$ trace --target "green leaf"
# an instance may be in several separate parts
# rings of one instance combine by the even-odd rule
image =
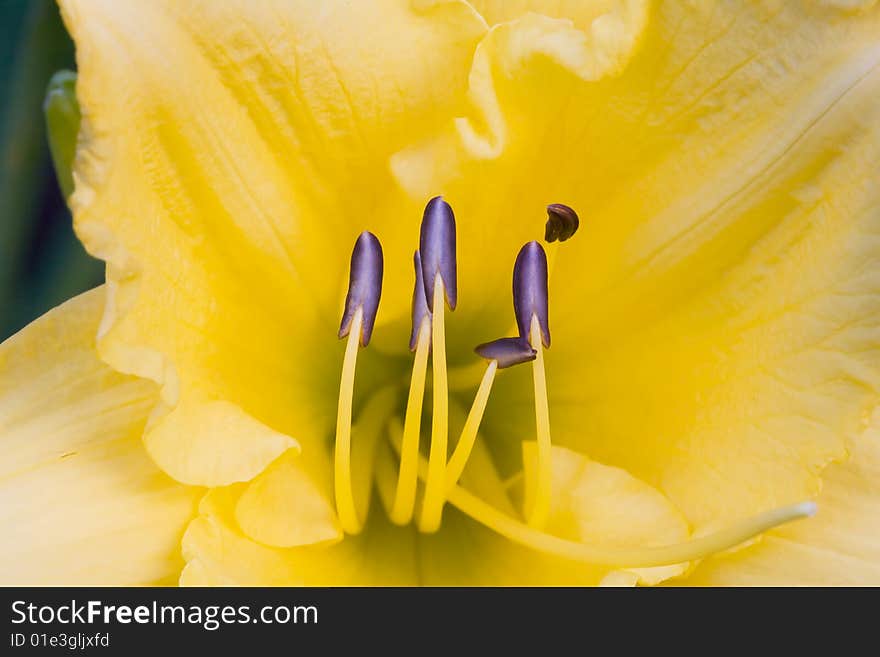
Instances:
[[[75,87],[77,78],[76,73],[66,70],[56,72],[49,82],[43,107],[46,120],[48,141],[59,185],[65,199],[69,197],[73,190],[72,168],[76,150],[76,143],[81,117],[80,109],[76,97]]]
[[[1,0],[0,8],[0,87],[3,91],[0,107],[0,340],[21,326],[21,298],[33,299],[32,276],[46,264],[42,260],[41,239],[53,218],[59,199],[58,186],[52,169],[41,106],[46,98],[46,83],[56,70],[73,66],[73,46],[60,19],[58,8],[52,0]]]

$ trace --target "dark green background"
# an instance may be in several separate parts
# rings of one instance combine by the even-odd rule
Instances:
[[[0,341],[58,303],[100,283],[103,278],[103,264],[87,255],[73,234],[70,215],[57,185],[48,148],[42,106],[47,83],[54,72],[62,68],[75,69],[73,46],[64,29],[55,3],[50,0],[0,0]]]

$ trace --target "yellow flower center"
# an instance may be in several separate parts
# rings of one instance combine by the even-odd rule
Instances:
[[[369,344],[381,294],[383,263],[380,243],[370,232],[361,234],[352,256],[350,285],[340,335],[347,338],[340,380],[334,452],[334,491],[339,522],[345,534],[356,535],[364,530],[370,510],[370,491],[375,484],[389,519],[401,527],[414,522],[420,532],[430,534],[439,531],[446,503],[505,538],[543,553],[577,561],[618,567],[639,568],[676,564],[696,560],[744,542],[780,524],[815,513],[815,504],[807,502],[770,510],[703,537],[661,546],[612,546],[590,545],[556,536],[544,529],[551,512],[553,475],[551,429],[543,349],[550,345],[547,312],[548,279],[558,245],[551,245],[549,264],[543,248],[534,241],[524,246],[514,268],[514,305],[520,337],[499,339],[476,349],[488,361],[457,439],[449,450],[450,406],[461,406],[450,394],[450,380],[455,390],[471,391],[477,375],[474,367],[466,366],[448,371],[445,329],[445,306],[456,304],[454,216],[449,208],[441,229],[423,228],[421,250],[430,249],[430,255],[415,256],[416,272],[413,306],[413,340],[414,356],[405,411],[399,407],[406,378],[399,384],[385,384],[369,392],[356,417],[352,417],[358,349]],[[531,478],[526,469],[508,479],[508,486],[524,481],[522,519],[511,517],[458,483],[470,461],[498,369],[532,360],[535,422],[535,461]],[[430,440],[423,442],[421,428],[429,355],[432,367]],[[566,240],[578,228],[575,214],[571,231],[555,223],[552,209],[547,228],[548,240],[562,234]],[[429,202],[425,222],[431,220],[438,205],[448,207],[439,197]],[[426,297],[422,279],[432,281],[432,293]]]

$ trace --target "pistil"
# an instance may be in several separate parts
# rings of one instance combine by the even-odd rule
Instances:
[[[766,511],[738,522],[726,528],[705,536],[667,545],[643,547],[631,547],[591,545],[558,537],[521,522],[503,513],[455,483],[447,489],[447,501],[466,515],[498,534],[516,543],[543,553],[580,562],[619,568],[643,568],[678,564],[701,559],[744,543],[771,529],[791,521],[814,515],[817,509],[815,503],[807,501]],[[399,453],[401,440],[399,422],[389,424],[389,440],[395,451]],[[418,467],[419,479],[427,480],[428,464],[420,455]]]

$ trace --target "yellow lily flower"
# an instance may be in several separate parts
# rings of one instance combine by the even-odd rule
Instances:
[[[5,529],[1,583],[362,584],[880,584],[880,314],[880,9],[874,1],[734,2],[376,0],[356,3],[61,0],[62,14],[77,46],[80,127],[71,200],[78,237],[107,267],[107,284],[55,309],[0,346],[0,505]],[[511,331],[510,276],[520,247],[544,236],[547,204],[563,203],[580,214],[580,229],[569,241],[547,243],[552,350],[536,320],[525,331],[535,363],[489,373],[472,348]],[[458,288],[454,314],[443,310],[448,276],[436,277],[421,353],[409,354],[413,268],[424,204],[440,193],[456,211]],[[337,338],[354,241],[367,229],[380,241],[385,273],[371,341],[359,309],[346,348]],[[419,481],[414,516],[397,499],[407,447],[407,389],[417,386],[430,335],[434,345],[421,456],[409,462]],[[457,459],[454,449],[474,398],[487,404],[468,458]],[[811,512],[815,498],[817,516],[761,532]]]

